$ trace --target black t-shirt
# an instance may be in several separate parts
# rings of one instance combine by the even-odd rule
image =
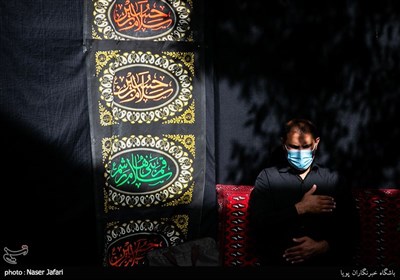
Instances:
[[[330,248],[327,253],[311,259],[302,265],[350,265],[352,256],[356,245],[358,233],[358,221],[357,212],[350,189],[340,184],[337,173],[314,163],[304,180],[289,166],[275,166],[263,169],[256,180],[255,187],[250,195],[249,208],[249,218],[251,235],[254,240],[254,247],[263,264],[268,265],[289,265],[282,257],[285,250],[295,245],[292,238],[307,236],[317,241],[326,240]],[[331,213],[311,214],[298,215],[295,205],[314,184],[318,186],[313,195],[326,195],[331,196],[335,199],[336,207]]]

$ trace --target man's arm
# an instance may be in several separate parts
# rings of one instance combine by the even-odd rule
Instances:
[[[286,261],[293,264],[303,262],[310,258],[327,252],[330,248],[329,244],[326,240],[316,241],[309,237],[305,236],[298,238],[293,238],[294,243],[295,242],[299,244],[289,248],[284,252],[282,257],[286,259]]]
[[[317,188],[318,187],[314,184],[309,191],[305,193],[300,202],[296,203],[295,206],[298,214],[301,215],[308,213],[327,213],[331,212],[336,208],[336,204],[333,197],[329,196],[319,195],[313,195]]]
[[[327,252],[330,248],[330,243],[326,240],[315,240],[307,236],[295,238],[292,240],[298,244],[287,249],[286,249],[282,257],[286,259],[286,261],[293,264],[303,262],[313,257]],[[300,202],[296,203],[295,207],[299,215],[303,215],[309,213],[317,214],[324,213],[328,213],[332,212],[336,208],[336,204],[333,197],[329,196],[319,195],[313,195],[317,188],[318,187],[314,184],[310,190],[304,194]]]

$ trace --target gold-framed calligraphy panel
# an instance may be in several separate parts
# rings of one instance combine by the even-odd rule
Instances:
[[[177,245],[181,243],[186,239],[188,231],[189,215],[174,215],[170,217],[154,219],[140,219],[130,220],[126,222],[116,221],[107,223],[105,230],[105,240],[103,265],[107,267],[130,267],[147,265],[146,254],[150,251],[160,248]]]
[[[173,206],[191,203],[195,184],[193,176],[195,156],[195,135],[166,135],[162,137],[147,135],[133,135],[120,138],[116,136],[102,138],[102,149],[104,169],[104,204],[106,213],[123,208],[135,208],[157,206]]]
[[[157,41],[184,41],[189,42],[193,41],[192,21],[193,7],[193,0],[87,0],[86,7],[87,15],[85,33],[87,39],[126,41],[136,41],[140,40]]]
[[[163,52],[159,54],[148,51],[132,51],[124,52],[119,50],[95,51],[95,64],[99,98],[98,106],[101,126],[114,125],[124,121],[132,124],[143,123],[150,124],[154,122],[172,123],[176,122],[183,123],[195,123],[195,103],[193,99],[193,86],[195,57],[193,52]]]

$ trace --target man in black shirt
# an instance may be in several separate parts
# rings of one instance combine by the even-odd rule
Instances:
[[[250,230],[255,242],[255,248],[262,265],[310,265],[335,266],[350,265],[354,254],[358,233],[358,220],[357,211],[351,194],[351,190],[339,182],[338,174],[313,162],[320,140],[316,127],[309,120],[295,119],[286,123],[284,132],[282,136],[282,153],[283,159],[272,166],[262,170],[256,180],[255,187],[251,194],[249,202],[249,214]]]

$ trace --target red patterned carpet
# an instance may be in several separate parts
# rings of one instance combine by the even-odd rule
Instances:
[[[354,189],[353,192],[360,215],[361,227],[361,242],[355,260],[357,266],[400,267],[400,189]],[[241,185],[227,185],[220,184],[216,185],[218,197],[219,217],[219,240],[223,266],[259,266],[258,260],[251,252],[252,243],[248,236],[248,226],[247,215],[248,202],[253,186]]]

